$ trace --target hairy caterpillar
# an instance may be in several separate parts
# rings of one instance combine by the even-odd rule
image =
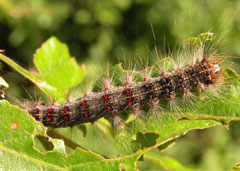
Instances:
[[[60,127],[74,126],[75,125],[88,122],[93,122],[103,117],[110,118],[117,120],[120,114],[126,111],[129,111],[134,113],[138,113],[139,109],[148,106],[155,108],[158,103],[162,104],[168,102],[174,101],[175,97],[183,95],[185,97],[190,97],[196,88],[201,90],[212,85],[217,85],[222,80],[223,76],[218,58],[213,54],[215,53],[204,54],[204,41],[209,39],[207,38],[213,35],[210,33],[201,34],[204,38],[199,36],[194,39],[188,40],[192,43],[199,46],[200,53],[188,54],[184,55],[191,60],[187,66],[177,66],[174,71],[167,73],[167,69],[163,69],[158,76],[151,77],[151,73],[141,81],[135,82],[134,83],[132,75],[127,75],[124,81],[124,85],[117,86],[113,86],[111,78],[105,78],[103,81],[103,89],[97,92],[87,93],[84,97],[62,104],[56,104],[48,106],[42,105],[27,106],[22,104],[20,108],[27,109],[28,113],[46,126],[55,128]]]
[[[116,87],[111,87],[105,79],[105,87],[102,91],[91,93],[79,99],[64,104],[52,106],[43,106],[27,107],[28,112],[37,120],[41,122],[46,126],[51,127],[62,127],[71,126],[82,123],[93,122],[102,117],[116,117],[120,112],[129,111],[135,112],[140,108],[147,105],[155,106],[160,100],[160,102],[164,99],[173,100],[175,96],[181,93],[188,95],[193,88],[198,88],[200,89],[204,86],[208,86],[217,83],[222,76],[220,66],[218,62],[210,57],[204,57],[200,62],[182,69],[178,69],[172,73],[161,76],[155,77],[135,83],[126,82],[125,85]]]

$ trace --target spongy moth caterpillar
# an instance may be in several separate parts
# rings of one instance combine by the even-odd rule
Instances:
[[[168,102],[173,103],[176,98],[175,97],[183,94],[185,97],[189,97],[195,89],[203,89],[204,87],[208,87],[212,85],[217,85],[223,77],[219,62],[218,61],[213,53],[208,54],[204,52],[204,41],[211,37],[211,32],[195,38],[187,40],[191,43],[199,47],[194,50],[193,54],[185,54],[189,60],[187,65],[176,65],[175,71],[168,73],[165,69],[166,66],[159,66],[161,69],[160,74],[153,77],[148,73],[144,73],[145,77],[140,81],[134,82],[132,73],[126,75],[124,82],[124,85],[116,86],[112,85],[112,81],[109,77],[104,79],[102,90],[100,91],[88,93],[83,97],[60,105],[56,104],[51,106],[39,105],[29,106],[25,105],[21,105],[21,108],[27,109],[30,115],[48,127],[62,127],[73,126],[80,123],[93,122],[103,117],[110,117],[117,121],[119,117],[120,113],[127,111],[138,113],[139,109],[145,106],[150,106],[155,107],[158,102],[162,105],[163,103]],[[162,59],[159,64],[163,61]]]
[[[29,113],[37,120],[41,122],[46,126],[51,127],[65,127],[88,122],[93,122],[103,117],[115,117],[120,113],[126,111],[136,112],[140,108],[147,105],[152,105],[162,101],[163,100],[168,100],[172,101],[177,94],[184,94],[186,95],[195,88],[201,89],[202,87],[216,84],[222,76],[221,69],[218,62],[210,57],[205,57],[199,62],[182,69],[179,68],[174,72],[134,83],[113,87],[107,87],[101,91],[91,93],[81,98],[64,104],[51,106],[44,106],[40,105],[33,107],[26,107]]]

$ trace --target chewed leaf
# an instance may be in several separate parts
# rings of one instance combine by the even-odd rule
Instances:
[[[207,33],[202,33],[195,37],[192,37],[185,41],[185,44],[190,44],[197,48],[203,47],[201,46],[208,41],[211,41],[213,38],[213,33],[209,32],[205,32]]]
[[[198,34],[200,35],[198,36],[202,42],[205,42],[213,39],[213,33],[209,32],[205,33]]]
[[[199,38],[197,37],[193,37],[185,41],[185,44],[190,44],[197,47],[197,48],[201,47],[201,42]]]
[[[70,88],[77,85],[82,81],[84,73],[84,67],[79,67],[74,58],[71,58],[67,46],[62,43],[55,37],[52,37],[44,43],[40,49],[38,49],[34,57],[34,62],[39,73],[37,74],[31,73],[24,69],[9,58],[2,54],[0,54],[0,59],[7,63],[9,65],[21,74],[30,80],[34,83],[44,92],[53,99],[57,100],[57,101],[62,103],[66,101],[66,95]]]
[[[141,149],[148,151],[149,147],[158,147],[158,146],[175,139],[185,134],[189,131],[195,129],[202,129],[211,127],[222,124],[219,121],[203,119],[176,121],[180,116],[165,116],[165,118],[161,120],[156,120],[155,116],[150,116],[146,121],[138,123],[134,123],[128,124],[128,127],[124,130],[120,130],[115,138],[115,142],[117,146],[122,152],[124,154],[130,154],[135,152]],[[148,143],[144,143],[148,140],[144,139],[145,137],[149,138]],[[138,136],[140,135],[148,135],[146,136]],[[189,115],[193,117],[196,115]]]
[[[62,140],[53,139],[52,142],[54,147],[53,151],[49,151],[46,153],[42,153],[37,150],[34,146],[34,135],[40,134],[44,136],[45,132],[45,128],[28,115],[24,110],[20,110],[16,107],[11,105],[6,101],[0,101],[0,117],[5,119],[0,119],[0,128],[1,132],[0,137],[0,149],[1,157],[0,164],[2,169],[7,170],[66,170],[70,169],[77,170],[94,170],[98,169],[103,170],[119,170],[120,166],[121,166],[128,170],[134,170],[135,163],[138,158],[141,154],[141,152],[135,154],[130,156],[124,156],[124,157],[111,160],[106,159],[89,151],[83,150],[78,148],[73,154],[69,155],[65,154],[65,146]],[[13,166],[13,161],[17,161],[19,163]]]

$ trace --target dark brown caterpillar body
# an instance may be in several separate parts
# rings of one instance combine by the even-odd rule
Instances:
[[[98,92],[94,92],[82,98],[64,104],[52,106],[45,106],[27,107],[28,112],[37,120],[41,122],[46,126],[51,127],[65,127],[88,122],[93,122],[102,117],[114,117],[120,113],[126,111],[135,111],[144,106],[153,104],[159,101],[168,99],[173,100],[176,95],[182,93],[186,94],[194,88],[200,88],[203,86],[214,84],[220,79],[221,73],[219,64],[213,60],[205,58],[202,61],[194,65],[175,71],[172,73],[152,78],[148,80],[117,87]]]

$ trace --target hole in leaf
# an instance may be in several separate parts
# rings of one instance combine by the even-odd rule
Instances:
[[[159,136],[158,134],[152,133],[146,133],[138,132],[137,135],[136,140],[133,142],[140,145],[142,150],[143,149],[146,147],[150,147],[156,144],[156,140]]]
[[[37,135],[34,137],[35,145],[35,149],[36,147],[39,151],[44,152],[48,151],[52,151],[54,147],[52,143],[52,142],[49,141],[47,137],[41,135]]]

